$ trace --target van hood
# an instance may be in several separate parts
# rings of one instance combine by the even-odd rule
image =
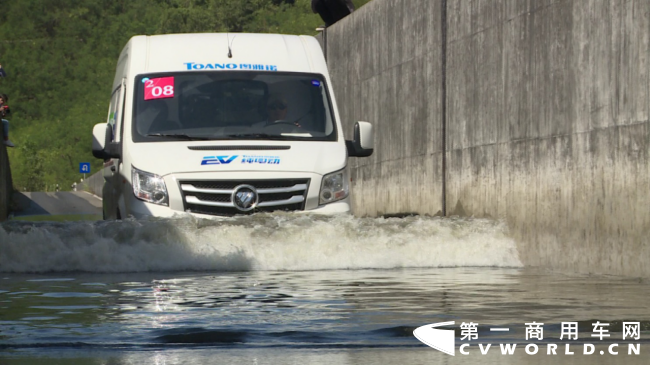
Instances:
[[[188,173],[229,172],[304,172],[324,175],[346,167],[347,151],[344,143],[340,141],[333,142],[311,141],[249,141],[202,141],[198,142],[174,141],[170,142],[138,143],[130,144],[130,150],[126,151],[133,166],[141,170],[163,176],[171,174]]]

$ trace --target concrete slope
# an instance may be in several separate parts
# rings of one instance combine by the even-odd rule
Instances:
[[[41,216],[82,215],[93,215],[101,217],[102,213],[102,201],[96,197],[86,192],[21,192],[16,194],[17,198],[17,208],[14,212],[14,217]]]

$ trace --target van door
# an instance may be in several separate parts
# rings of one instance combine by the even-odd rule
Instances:
[[[104,219],[120,219],[121,216],[118,210],[118,202],[121,192],[121,180],[120,175],[121,163],[121,159],[117,158],[112,158],[104,162],[103,174],[105,181],[103,192]],[[123,114],[126,80],[124,77],[121,84],[112,92],[107,123],[110,127],[109,131],[111,137],[107,139],[112,144],[116,143],[122,145]]]

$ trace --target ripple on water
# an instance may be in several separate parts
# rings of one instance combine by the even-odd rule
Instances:
[[[92,309],[99,308],[99,306],[91,305],[62,305],[60,306],[31,306],[28,308],[35,309],[60,310],[77,310]]]
[[[58,282],[73,281],[76,279],[72,278],[44,278],[40,279],[30,279],[26,281],[28,282]]]
[[[27,317],[21,318],[21,320],[26,321],[44,321],[60,319],[60,317],[48,316],[42,316],[40,317]]]
[[[45,293],[40,296],[44,297],[63,298],[91,297],[100,297],[104,296],[104,295],[97,293],[93,293],[73,292],[58,292],[54,293]]]

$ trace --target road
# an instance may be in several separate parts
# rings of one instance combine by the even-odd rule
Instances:
[[[101,219],[102,211],[102,201],[97,197],[86,192],[18,192],[17,207],[13,213],[14,219],[28,220],[36,220],[51,219],[55,220],[82,219]]]

